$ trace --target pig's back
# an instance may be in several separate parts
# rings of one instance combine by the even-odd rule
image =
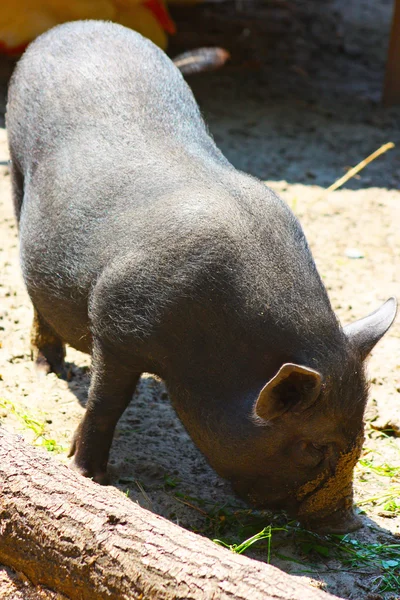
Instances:
[[[88,299],[102,274],[112,267],[109,284],[127,295],[125,305],[132,305],[132,289],[146,290],[160,315],[164,302],[167,314],[180,297],[207,306],[217,278],[223,304],[236,315],[265,318],[258,308],[267,304],[271,313],[277,312],[281,324],[286,313],[279,303],[285,289],[315,310],[317,296],[323,310],[329,304],[297,220],[282,201],[262,183],[235,170],[221,154],[207,132],[192,93],[173,64],[160,50],[139,35],[118,25],[99,22],[78,22],[63,25],[42,36],[30,46],[17,68],[10,88],[7,121],[12,159],[21,171],[23,183],[23,203],[20,221],[21,263],[28,291],[37,309],[67,342],[82,350],[81,339],[88,336]]]
[[[117,24],[98,21],[81,21],[61,25],[40,36],[28,49],[17,67],[10,86],[8,110],[8,122],[13,124],[10,128],[10,143],[24,171],[29,170],[32,164],[72,143],[83,144],[86,148],[99,154],[117,144],[125,148],[133,160],[153,151],[166,157],[165,147],[169,146],[169,157],[191,148],[195,154],[210,154],[218,160],[225,162],[209,136],[192,93],[178,70],[161,50],[137,33]]]

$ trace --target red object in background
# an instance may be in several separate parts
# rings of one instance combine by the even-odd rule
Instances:
[[[9,56],[18,56],[23,53],[28,45],[28,43],[24,44],[11,48],[8,47],[5,43],[0,40],[0,55],[5,54]]]
[[[153,14],[161,26],[167,33],[172,35],[176,33],[176,28],[174,23],[170,17],[166,9],[162,3],[158,0],[145,0],[144,4]]]
[[[0,0],[0,54],[15,55],[20,55],[32,40],[52,27],[65,22],[83,19],[96,19],[117,22],[139,32],[165,50],[167,43],[167,34],[174,34],[176,29],[163,0],[67,0],[17,0],[18,10],[2,0]]]

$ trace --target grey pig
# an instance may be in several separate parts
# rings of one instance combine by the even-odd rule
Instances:
[[[161,50],[138,34],[117,24],[89,21],[64,24],[49,31],[32,43],[18,64],[9,89],[7,116],[15,213],[19,221],[22,273],[35,310],[31,344],[38,369],[63,373],[66,343],[92,356],[92,375],[86,413],[75,435],[71,451],[76,470],[102,484],[107,481],[107,464],[115,426],[130,401],[142,371],[157,374],[166,382],[174,408],[193,439],[215,470],[230,481],[238,494],[257,507],[283,508],[306,526],[322,532],[348,532],[360,526],[352,508],[352,478],[363,440],[363,414],[368,395],[363,362],[395,318],[396,302],[392,298],[367,317],[342,329],[334,313],[298,220],[280,198],[257,179],[235,169],[221,153],[207,131],[194,98],[178,69]]]

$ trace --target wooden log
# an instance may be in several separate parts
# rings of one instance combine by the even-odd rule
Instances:
[[[383,102],[385,106],[400,104],[400,0],[395,0],[394,11],[392,22],[389,46],[383,94]]]
[[[140,507],[112,487],[102,487],[84,478],[52,458],[42,450],[28,446],[20,437],[0,429],[0,562],[22,572],[35,584],[40,584],[62,593],[73,600],[146,600],[199,599],[278,600],[323,600],[334,597],[294,578],[272,566],[235,554]]]

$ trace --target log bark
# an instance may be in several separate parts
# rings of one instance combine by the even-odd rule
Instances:
[[[113,487],[102,487],[84,478],[52,458],[42,450],[27,446],[20,437],[0,429],[0,561],[23,573],[36,585],[40,584],[62,593],[73,600],[141,600],[204,599],[273,600],[322,600],[334,597],[310,586],[267,564],[237,555],[138,506]]]

